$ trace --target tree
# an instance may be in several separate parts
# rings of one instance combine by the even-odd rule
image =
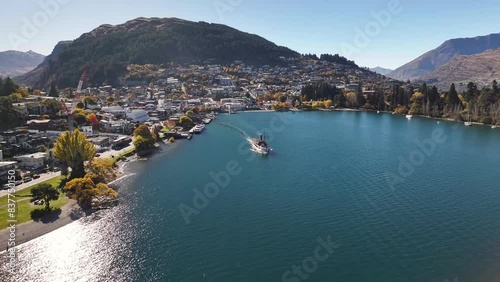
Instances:
[[[333,101],[331,100],[328,100],[324,101],[325,108],[327,108],[327,109],[333,106]]]
[[[187,126],[193,124],[193,120],[187,116],[182,116],[179,120],[179,124],[182,126]]]
[[[471,99],[475,98],[476,95],[478,90],[476,84],[472,82],[469,82],[467,86],[467,91],[462,94],[462,96],[465,102],[469,102]]]
[[[50,208],[50,201],[59,199],[59,194],[60,194],[58,190],[51,185],[47,183],[42,183],[31,189],[31,191],[32,197],[30,201],[31,202],[39,201],[40,200],[44,202],[45,206],[45,210],[49,210]]]
[[[449,105],[455,106],[459,104],[460,102],[460,98],[459,100],[458,94],[456,90],[455,85],[456,84],[452,83],[449,91],[447,95],[446,96],[446,103]]]
[[[87,121],[91,124],[94,129],[98,127],[99,125],[99,121],[97,117],[94,113],[91,113],[86,116]]]
[[[89,105],[96,105],[96,104],[95,100],[91,97],[90,96],[87,96],[83,97],[81,101],[84,105],[85,109],[87,109]]]
[[[85,124],[87,122],[87,118],[83,109],[77,108],[73,113],[73,120],[79,125]]]
[[[333,100],[336,107],[338,107],[342,108],[346,106],[346,101],[347,103],[346,97],[342,93],[340,94],[335,96]]]
[[[0,96],[8,96],[15,92],[19,89],[19,86],[14,83],[10,77],[7,77],[0,86],[1,86],[0,91]]]
[[[148,127],[145,125],[141,125],[135,129],[134,134],[134,147],[135,145],[137,151],[141,151],[153,148],[156,141],[156,135],[152,134]]]
[[[71,181],[67,182],[64,188],[67,192],[69,197],[76,200],[82,208],[90,208],[92,204],[92,199],[98,196],[103,196],[108,197],[117,198],[117,194],[114,190],[103,183],[98,183],[97,186],[89,174],[84,176],[86,177],[72,179]]]
[[[94,158],[86,165],[86,170],[95,183],[106,182],[115,178],[116,176],[113,167],[114,163],[112,159],[108,158]]]
[[[72,169],[70,179],[82,177],[85,175],[84,162],[92,159],[96,155],[96,150],[93,144],[87,140],[85,135],[81,133],[77,128],[72,132],[67,131],[58,137],[54,145],[54,156],[65,163],[69,167]]]
[[[55,80],[53,80],[50,85],[49,96],[52,97],[59,97],[59,96],[56,83]]]

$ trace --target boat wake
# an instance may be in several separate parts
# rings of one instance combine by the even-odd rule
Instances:
[[[246,139],[250,139],[250,136],[243,130],[239,128],[229,124],[218,122],[216,123],[219,124],[235,130],[242,134],[245,138]]]

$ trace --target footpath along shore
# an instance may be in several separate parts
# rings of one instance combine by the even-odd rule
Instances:
[[[61,214],[53,214],[46,217],[39,221],[30,221],[15,226],[15,245],[18,246],[31,240],[46,234],[81,218],[84,213],[78,205],[75,200],[69,200],[69,203],[62,207],[61,208]],[[12,231],[7,228],[0,231],[0,240],[1,252],[6,251],[8,244],[11,232]]]
[[[37,221],[31,220],[27,222],[15,225],[15,232],[12,232],[8,227],[0,231],[0,253],[3,253],[8,250],[8,243],[12,233],[15,233],[15,246],[17,246],[44,235],[71,223],[85,216],[85,211],[82,210],[75,200],[70,199],[68,203],[61,207],[61,212],[59,213],[46,216],[42,219]],[[116,170],[116,179],[107,184],[109,185],[123,178],[128,176],[124,171],[124,167],[126,163],[121,163]]]

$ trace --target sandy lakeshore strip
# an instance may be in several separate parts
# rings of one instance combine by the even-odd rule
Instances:
[[[62,207],[61,208],[61,214],[51,215],[37,222],[32,220],[28,222],[23,223],[16,226],[16,233],[15,242],[17,246],[55,230],[63,226],[73,222],[81,218],[84,213],[83,212],[78,205],[75,200],[69,200],[68,204]],[[7,250],[8,243],[10,232],[8,228],[7,228],[0,231],[0,252]]]

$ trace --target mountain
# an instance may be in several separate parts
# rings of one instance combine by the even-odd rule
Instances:
[[[52,65],[57,62],[59,54],[70,44],[73,42],[71,41],[62,41],[58,42],[49,56],[45,57],[43,61],[35,68],[28,72],[19,76],[12,78],[15,82],[21,85],[33,86],[38,84],[41,81],[48,81],[49,77],[49,70]]]
[[[116,85],[119,79],[126,71],[127,65],[136,64],[202,63],[208,61],[214,63],[229,63],[239,60],[251,65],[275,65],[284,61],[279,57],[299,57],[298,53],[287,48],[279,46],[259,36],[239,31],[225,25],[202,22],[195,22],[174,18],[138,18],[119,25],[102,25],[66,45],[59,54],[51,54],[48,62],[37,67],[34,71],[17,78],[18,82],[38,88],[45,88],[51,79],[57,79],[59,87],[74,87],[77,83],[84,67],[89,66],[87,76],[90,82],[98,85],[103,83]]]
[[[435,70],[439,67],[447,63],[455,57],[463,55],[472,55],[481,53],[487,50],[500,48],[500,34],[490,34],[490,35],[471,38],[462,38],[449,40],[445,42],[437,48],[426,53],[414,60],[400,67],[394,71],[388,74],[388,76],[399,80],[412,80],[420,78],[429,73]]]
[[[455,57],[446,64],[442,65],[432,72],[425,75],[422,80],[446,90],[448,90],[452,82],[458,85],[466,85],[470,82],[475,82],[481,85],[489,85],[494,80],[500,81],[500,48],[497,49],[489,50],[479,54],[459,56]]]
[[[20,75],[28,72],[32,70],[39,64],[44,60],[45,56],[31,51],[25,52],[17,51],[13,51],[12,50],[8,51],[0,52],[0,77],[5,77],[9,76],[12,77]]]
[[[376,67],[374,68],[368,68],[373,72],[374,72],[384,75],[386,75],[393,71],[393,70],[380,67]]]

